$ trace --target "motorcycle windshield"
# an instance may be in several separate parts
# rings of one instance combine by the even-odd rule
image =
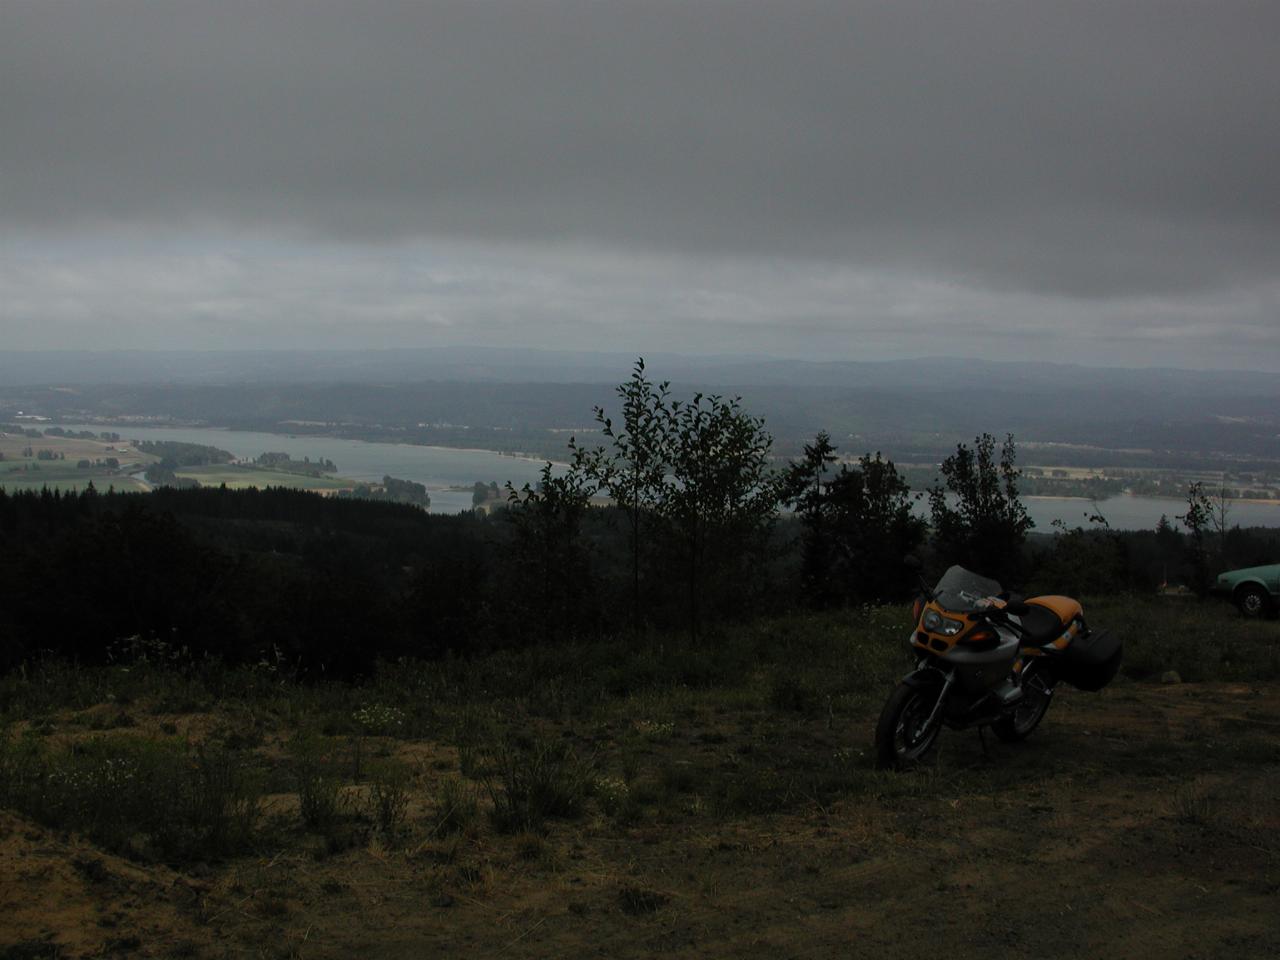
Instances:
[[[1002,591],[1001,585],[997,582],[981,576],[956,565],[949,568],[939,581],[935,589],[935,599],[938,604],[947,610],[964,613],[979,610],[979,602],[991,597],[998,596]]]

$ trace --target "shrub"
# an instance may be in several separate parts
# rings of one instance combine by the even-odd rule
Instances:
[[[434,796],[436,821],[432,829],[433,834],[441,837],[456,833],[466,833],[472,829],[478,818],[478,803],[473,787],[457,777],[444,777],[437,783]]]
[[[322,752],[319,742],[309,737],[303,737],[294,742],[292,749],[295,755],[295,778],[299,801],[299,814],[303,827],[309,832],[332,837],[344,814],[341,780],[333,774],[330,758]]]
[[[498,741],[493,749],[483,781],[493,803],[492,818],[496,828],[503,833],[540,830],[548,818],[574,818],[581,815],[592,778],[592,762],[581,760],[567,744],[549,739],[508,739]]]
[[[460,772],[465,776],[474,778],[480,775],[485,756],[485,746],[496,735],[492,715],[465,706],[461,712],[454,736]]]
[[[370,791],[370,803],[372,818],[379,831],[385,835],[393,835],[403,826],[408,805],[410,780],[409,771],[400,764],[388,764],[375,769],[372,776]]]
[[[184,860],[215,858],[237,852],[253,841],[260,813],[261,782],[244,758],[232,752],[203,746],[187,747],[122,738],[93,740],[65,750],[47,749],[29,737],[17,744],[0,742],[0,802],[49,826],[80,831],[108,849],[136,856]]]

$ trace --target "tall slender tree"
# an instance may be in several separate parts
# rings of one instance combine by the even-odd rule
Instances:
[[[582,473],[596,489],[604,490],[626,517],[631,571],[631,621],[636,633],[642,628],[641,572],[652,521],[658,516],[671,458],[671,408],[669,400],[669,381],[654,385],[647,377],[643,358],[638,358],[630,378],[615,389],[621,404],[621,422],[617,425],[600,406],[594,409],[594,417],[608,446],[587,448],[570,439],[574,469]]]
[[[812,444],[804,445],[802,458],[789,464],[784,500],[792,506],[802,526],[800,588],[807,602],[818,607],[825,607],[835,601],[832,576],[836,550],[831,521],[832,504],[828,489],[835,472],[831,467],[837,459],[836,450],[827,432],[820,430]]]

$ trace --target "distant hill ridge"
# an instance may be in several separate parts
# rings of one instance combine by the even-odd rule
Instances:
[[[249,383],[400,383],[421,381],[527,383],[616,383],[626,378],[635,359],[632,354],[491,348],[444,347],[384,350],[276,351],[0,351],[0,386],[28,386],[132,384],[223,385]],[[876,361],[816,361],[733,355],[697,356],[657,353],[646,357],[653,378],[706,386],[761,386],[836,387],[930,392],[972,386],[976,378],[990,377],[992,388],[1028,388],[1057,391],[1096,387],[1213,396],[1280,396],[1280,375],[1259,371],[1239,371],[1092,367],[1073,364],[946,358]]]

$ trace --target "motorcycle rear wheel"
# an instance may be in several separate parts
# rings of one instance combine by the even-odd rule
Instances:
[[[1025,695],[1012,714],[1001,718],[991,725],[999,740],[1007,742],[1017,742],[1025,739],[1035,730],[1047,712],[1052,696],[1052,684],[1048,673],[1033,666],[1026,669],[1022,681]]]
[[[937,703],[938,690],[904,684],[900,684],[893,692],[883,708],[877,725],[875,737],[877,767],[881,769],[905,769],[920,763],[928,758],[936,746],[942,724],[938,720],[928,730],[922,729]]]

